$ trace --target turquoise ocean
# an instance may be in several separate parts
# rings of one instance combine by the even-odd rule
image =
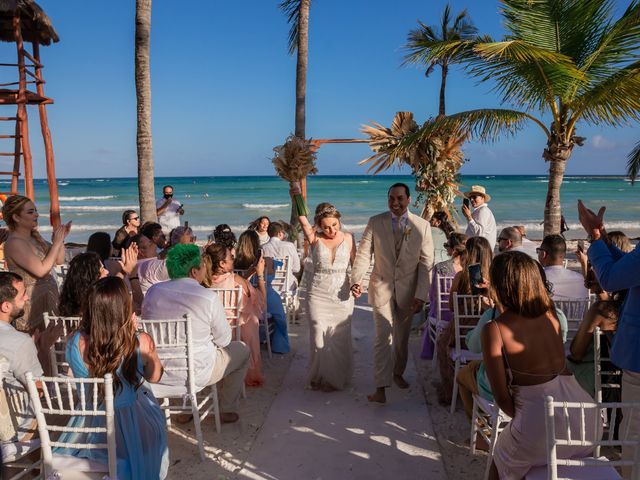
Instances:
[[[290,205],[287,183],[275,176],[265,177],[198,177],[156,178],[156,194],[161,195],[163,184],[174,185],[176,199],[184,204],[185,212],[183,219],[189,222],[199,239],[204,241],[218,223],[227,223],[238,233],[245,229],[249,222],[261,215],[266,215],[273,219],[289,219]],[[137,178],[71,178],[58,180],[62,220],[74,222],[68,241],[83,242],[95,231],[107,231],[112,235],[121,224],[121,212],[127,208],[137,209]],[[623,177],[601,176],[566,176],[561,191],[562,211],[570,227],[569,238],[584,236],[577,219],[576,201],[580,198],[595,210],[602,205],[607,205],[606,224],[609,230],[621,230],[634,237],[640,236],[640,185],[632,186],[629,180]],[[393,182],[404,181],[413,189],[413,179],[409,176],[313,176],[308,179],[308,203],[312,210],[318,202],[330,201],[341,211],[346,228],[358,235],[362,232],[369,216],[386,210],[386,191]],[[547,186],[547,176],[466,176],[462,177],[462,189],[475,185],[483,185],[493,198],[489,204],[500,226],[524,224],[530,238],[541,238],[543,212]],[[41,215],[40,229],[46,237],[51,228],[48,224],[48,192],[46,180],[35,180],[36,202]],[[419,214],[419,208],[412,209]]]

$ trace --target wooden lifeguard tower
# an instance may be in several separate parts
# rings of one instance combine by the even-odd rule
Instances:
[[[0,71],[6,72],[14,68],[17,75],[16,79],[7,83],[0,83],[0,109],[6,111],[7,115],[0,111],[0,167],[0,178],[11,176],[11,190],[0,192],[1,195],[20,194],[18,181],[23,164],[24,178],[24,195],[34,200],[33,171],[32,155],[29,140],[29,131],[27,105],[37,105],[44,147],[47,177],[50,196],[50,220],[53,227],[60,224],[59,204],[53,151],[46,110],[46,105],[54,103],[52,99],[45,96],[39,47],[60,41],[58,35],[54,29],[49,18],[38,4],[31,0],[0,0],[0,41],[15,43],[17,54],[17,63],[0,63]],[[31,43],[32,48],[30,54],[25,47],[25,42]],[[12,167],[3,163],[13,160]]]

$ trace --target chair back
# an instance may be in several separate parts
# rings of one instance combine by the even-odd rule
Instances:
[[[157,353],[166,374],[170,375],[182,372],[187,372],[186,388],[188,393],[193,394],[197,393],[195,385],[195,364],[193,352],[192,324],[189,315],[185,314],[182,318],[157,320],[143,319],[138,319],[138,327],[152,337],[155,343]],[[157,385],[152,385],[155,394]]]
[[[55,478],[52,449],[57,447],[75,449],[102,449],[107,451],[109,478],[117,478],[116,463],[116,437],[114,419],[114,408],[113,381],[111,373],[101,378],[37,377],[33,377],[32,372],[27,372],[26,377],[31,403],[36,416],[41,445],[44,473],[44,478]],[[73,426],[60,426],[68,416],[87,418],[94,417],[103,417],[105,422],[85,422],[91,426],[85,426],[82,421]],[[64,439],[69,442],[62,441],[58,434],[73,434]],[[103,398],[99,396],[99,385],[104,387]],[[42,397],[41,399],[37,384],[41,385]],[[91,439],[100,441],[94,443],[90,442]]]
[[[69,268],[68,264],[63,264],[61,265],[55,265],[51,271],[51,275],[52,274],[56,282],[56,283],[60,292]]]
[[[455,352],[458,357],[461,354],[463,349],[462,346],[467,332],[476,326],[482,313],[481,308],[482,304],[481,300],[481,296],[477,295],[460,294],[453,292],[453,308],[455,335]]]
[[[81,321],[81,317],[68,317],[52,315],[46,312],[43,314],[45,327],[46,328],[52,323],[62,326],[62,332],[51,347],[49,353],[51,363],[52,373],[54,376],[67,375],[69,371],[69,366],[65,354],[68,336],[77,329]]]
[[[567,319],[568,326],[567,337],[567,341],[570,342],[575,335],[584,316],[590,305],[590,299],[571,299],[555,300],[554,298],[554,303],[557,308],[563,311]]]
[[[436,273],[436,318],[439,323],[442,319],[442,312],[445,311],[445,312],[449,311],[449,294],[453,280],[453,277],[449,276],[442,276],[438,273]]]
[[[211,287],[210,290],[214,292],[218,296],[224,307],[227,319],[230,325],[235,331],[236,340],[241,340],[240,319],[240,315],[242,308],[242,302],[243,290],[241,286],[230,288],[219,288]]]
[[[604,470],[600,470],[600,475],[592,471],[598,467],[627,467],[632,469],[631,479],[640,480],[640,437],[627,438],[626,432],[621,431],[618,439],[614,434],[614,429],[610,428],[606,435],[602,436],[602,424],[600,420],[600,410],[611,408],[612,412],[611,424],[615,426],[618,409],[624,409],[625,416],[635,417],[640,414],[640,402],[615,402],[595,403],[554,401],[553,396],[546,396],[545,401],[545,417],[547,456],[547,477],[551,480],[558,480],[558,467],[583,468],[585,476],[573,476],[570,478],[605,478]],[[629,448],[633,453],[630,460],[620,459],[610,460],[606,458],[593,456],[584,458],[561,459],[557,457],[558,447],[571,446],[593,447],[595,453],[602,447],[612,448],[621,447]],[[591,418],[595,418],[595,425],[588,425],[589,410],[597,410]],[[575,428],[576,419],[580,421],[577,428],[572,429],[572,417]],[[557,425],[563,425],[561,431],[556,430]]]
[[[273,258],[274,277],[271,281],[271,285],[280,296],[284,298],[288,293],[288,287],[290,283],[292,273],[289,258],[290,257],[286,256],[281,258]]]

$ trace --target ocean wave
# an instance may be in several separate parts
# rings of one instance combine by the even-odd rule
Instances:
[[[608,231],[617,230],[638,230],[640,227],[640,223],[632,221],[607,221],[606,226]],[[537,223],[524,223],[516,221],[511,222],[503,222],[499,224],[497,230],[499,231],[504,228],[515,225],[523,225],[526,231],[543,231],[545,225]],[[583,228],[581,224],[576,222],[577,223],[567,223],[570,231],[576,230],[581,231]]]
[[[58,185],[63,186],[67,186],[71,183],[67,181],[65,181],[67,182],[63,181],[58,181]]]
[[[108,205],[104,206],[96,205],[86,206],[88,205],[64,205],[59,207],[61,210],[70,211],[123,211],[129,209],[137,210],[139,207],[135,205],[130,205],[118,206]]]
[[[256,209],[265,210],[280,209],[284,208],[289,207],[290,203],[280,204],[258,204],[244,203],[243,202],[242,207],[248,209]]]
[[[96,232],[100,231],[113,232],[119,229],[123,225],[119,225],[87,224],[80,224],[72,223],[71,234],[82,232]],[[49,225],[40,225],[37,229],[41,232],[51,232],[53,228]]]
[[[105,195],[103,196],[61,196],[60,195],[59,200],[64,201],[78,201],[95,200],[112,199],[117,197],[114,195]]]

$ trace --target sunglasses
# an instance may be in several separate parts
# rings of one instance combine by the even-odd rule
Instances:
[[[130,221],[133,220],[139,220],[140,217],[138,216],[134,217],[130,217],[129,219]]]

